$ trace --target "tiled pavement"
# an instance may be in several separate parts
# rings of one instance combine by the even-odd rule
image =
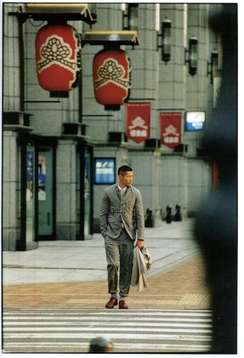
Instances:
[[[106,266],[103,242],[100,235],[94,235],[93,239],[81,242],[64,242],[60,241],[40,243],[39,248],[28,252],[3,252],[3,306],[7,308],[99,308],[103,308],[108,297],[106,279]],[[204,282],[204,266],[201,259],[201,255],[192,236],[193,220],[186,220],[180,223],[173,223],[169,225],[163,223],[158,227],[146,230],[145,241],[153,259],[153,265],[148,277],[150,287],[138,293],[137,288],[132,288],[128,301],[130,309],[141,308],[205,309],[209,307],[209,294]]]
[[[186,262],[177,265],[173,268],[166,272],[161,273],[149,278],[149,283],[150,287],[138,293],[137,288],[132,288],[128,302],[131,309],[139,308],[178,309],[205,309],[209,308],[209,295],[204,283],[204,268],[200,255]],[[5,286],[3,294],[3,306],[7,308],[69,308],[73,309],[82,308],[95,308],[99,309],[104,308],[104,304],[108,297],[107,293],[106,281],[92,281],[90,282],[51,283],[19,284]]]

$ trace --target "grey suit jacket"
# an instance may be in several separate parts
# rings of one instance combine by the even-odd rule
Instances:
[[[104,238],[108,237],[114,239],[118,238],[120,235],[123,226],[132,240],[139,239],[144,240],[144,213],[142,199],[141,194],[139,190],[133,186],[128,187],[125,194],[120,199],[120,191],[117,184],[115,184],[105,189],[102,200],[101,204],[100,217],[100,228],[102,235]]]

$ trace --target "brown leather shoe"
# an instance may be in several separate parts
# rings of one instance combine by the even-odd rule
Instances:
[[[113,297],[111,297],[109,301],[106,303],[105,307],[109,309],[113,309],[118,303],[118,302],[117,298]]]
[[[128,309],[128,306],[126,302],[124,301],[126,300],[120,300],[119,303],[119,309]]]

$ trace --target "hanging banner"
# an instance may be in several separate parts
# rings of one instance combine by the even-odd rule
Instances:
[[[180,144],[181,144],[181,129],[182,113],[180,112],[161,112],[160,115],[160,138],[161,144],[162,144],[170,148],[173,148]]]
[[[150,103],[128,103],[126,107],[127,107],[126,114],[127,121],[126,122],[126,133],[127,137],[137,143],[140,143],[144,141],[150,137],[150,116],[151,110]]]

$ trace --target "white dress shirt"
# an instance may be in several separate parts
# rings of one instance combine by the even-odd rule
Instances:
[[[119,187],[121,197],[124,195],[127,189],[126,185],[124,188],[121,188],[118,183],[118,189]]]

